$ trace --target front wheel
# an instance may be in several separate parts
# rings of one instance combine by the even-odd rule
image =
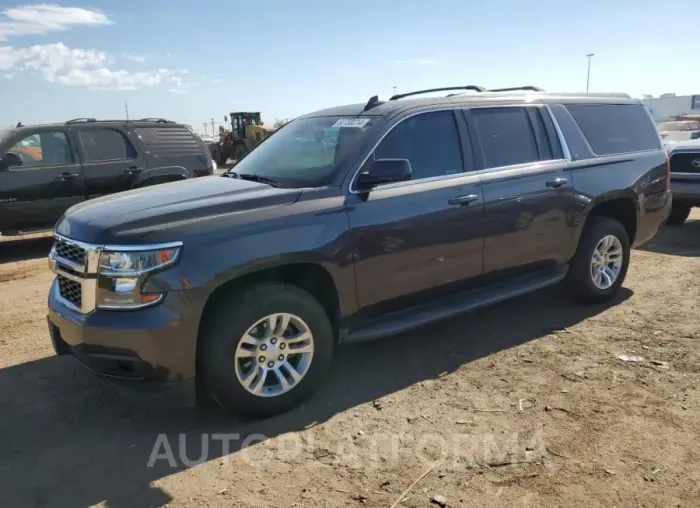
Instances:
[[[588,223],[581,237],[576,255],[570,265],[566,280],[566,284],[575,296],[586,303],[598,303],[610,300],[616,295],[626,276],[630,258],[630,246],[628,234],[620,222],[612,218],[592,216],[588,218]]]
[[[267,417],[288,411],[307,399],[322,381],[332,358],[334,347],[334,334],[329,318],[320,303],[309,294],[296,286],[276,283],[266,283],[235,293],[220,303],[209,323],[205,323],[200,352],[202,356],[200,367],[206,393],[223,408],[248,417]]]

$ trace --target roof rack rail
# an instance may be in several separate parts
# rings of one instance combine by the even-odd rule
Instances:
[[[483,87],[475,85],[466,85],[468,86],[447,87],[430,89],[422,90],[400,94],[393,95],[389,100],[391,101],[400,99],[411,96],[434,92],[448,91],[463,90],[469,90],[479,92],[483,92],[488,91]]]
[[[537,87],[527,85],[529,86],[511,87],[507,88],[495,89],[487,90],[490,92],[495,92],[518,91],[527,91],[544,92],[544,89]]]
[[[80,118],[76,118],[65,122],[65,125],[74,124],[74,123],[93,122],[97,122],[97,119],[93,118],[82,117]]]
[[[143,122],[147,122],[166,123],[172,123],[172,122],[163,118],[149,117],[145,118],[143,118],[135,121]]]

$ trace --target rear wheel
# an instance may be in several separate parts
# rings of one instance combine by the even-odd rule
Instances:
[[[667,220],[666,223],[669,226],[681,226],[687,219],[690,213],[691,209],[689,205],[682,203],[677,202],[673,202],[671,211]]]
[[[575,296],[586,303],[598,303],[612,299],[618,292],[626,276],[630,257],[630,247],[629,238],[625,229],[619,221],[608,217],[598,217],[594,216],[588,218],[586,227],[581,237],[576,255],[570,265],[566,280],[566,284]]]
[[[266,283],[233,294],[221,302],[211,319],[205,326],[201,346],[201,375],[206,393],[223,408],[248,417],[265,417],[288,411],[307,399],[324,378],[334,350],[334,332],[324,308],[310,295],[296,286],[276,283]]]

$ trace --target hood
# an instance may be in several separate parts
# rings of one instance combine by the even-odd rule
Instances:
[[[696,150],[700,151],[700,139],[695,140],[688,140],[680,141],[668,140],[667,142],[665,139],[663,144],[665,149],[670,152],[679,151],[691,151]]]
[[[279,189],[265,184],[220,176],[211,176],[151,186],[93,199],[71,207],[57,223],[56,232],[73,239],[95,244],[131,244],[146,241],[152,242],[173,241],[181,239],[175,236],[196,232],[206,222],[216,221],[220,225],[233,222],[245,222],[243,216],[254,210],[271,208],[294,203],[302,192],[298,189]]]

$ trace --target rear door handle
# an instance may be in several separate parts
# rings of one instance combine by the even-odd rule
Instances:
[[[140,167],[132,166],[134,167],[130,167],[124,171],[130,175],[134,175],[143,172],[143,168],[138,168]]]
[[[80,174],[70,173],[63,173],[56,177],[56,179],[61,181],[62,182],[66,182],[73,179],[77,178]]]
[[[565,178],[559,177],[553,179],[546,182],[546,186],[548,187],[555,188],[559,188],[568,184],[568,180]]]
[[[470,204],[478,199],[478,196],[474,194],[465,195],[453,197],[449,199],[448,203],[451,205],[461,206]]]

